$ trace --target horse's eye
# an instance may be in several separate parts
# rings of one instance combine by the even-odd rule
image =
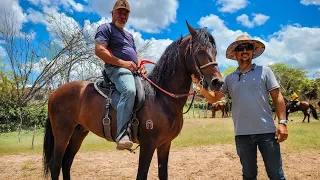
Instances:
[[[204,50],[199,50],[198,53],[201,54],[206,54],[206,51]]]

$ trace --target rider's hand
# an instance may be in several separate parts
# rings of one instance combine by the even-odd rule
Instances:
[[[279,124],[276,130],[276,133],[275,138],[276,138],[278,143],[282,142],[286,140],[288,136],[288,133],[287,126],[283,124]]]
[[[133,72],[137,69],[137,65],[132,61],[125,61],[124,60],[123,65],[122,67],[127,69],[131,71],[132,72]]]
[[[142,65],[139,70],[141,74],[146,74],[147,72],[146,68]]]

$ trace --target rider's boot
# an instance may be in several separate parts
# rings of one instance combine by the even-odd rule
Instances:
[[[132,142],[127,134],[125,135],[121,138],[120,138],[121,136],[116,139],[117,146],[116,149],[119,150],[129,149],[133,146],[133,142]]]

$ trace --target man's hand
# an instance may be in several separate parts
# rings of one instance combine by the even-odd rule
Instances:
[[[141,74],[146,74],[147,72],[146,68],[142,65],[140,69],[139,70]]]
[[[201,88],[202,86],[199,80],[193,75],[191,76],[192,78],[193,83],[194,83],[199,87]]]
[[[287,127],[285,124],[279,124],[276,130],[276,133],[275,138],[276,138],[278,143],[282,142],[286,140],[288,136],[288,132]]]
[[[133,72],[137,69],[137,65],[132,61],[123,61],[123,63],[122,67],[127,69],[131,71],[132,72]]]

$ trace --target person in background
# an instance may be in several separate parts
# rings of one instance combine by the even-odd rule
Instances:
[[[299,98],[298,100],[298,95],[292,90],[290,90],[290,94],[291,102],[295,108],[296,106],[297,104],[298,106]]]

